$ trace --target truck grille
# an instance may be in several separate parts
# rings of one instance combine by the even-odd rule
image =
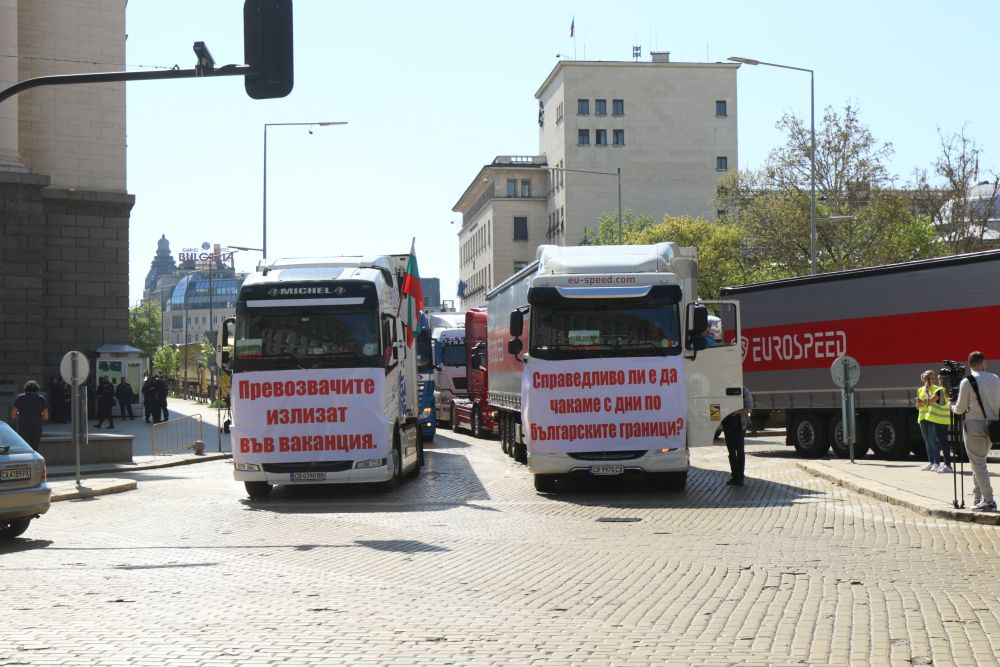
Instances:
[[[603,451],[585,452],[569,453],[568,455],[573,458],[578,460],[595,461],[608,461],[631,460],[640,458],[646,454],[646,450],[623,450],[621,451]]]
[[[265,463],[261,465],[265,472],[274,473],[311,472],[339,472],[350,470],[354,461],[326,461],[311,463],[307,462],[287,463]]]

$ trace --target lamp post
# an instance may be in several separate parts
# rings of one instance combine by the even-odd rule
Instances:
[[[324,121],[320,122],[298,122],[276,123],[264,123],[263,155],[263,188],[262,186],[263,212],[262,220],[263,226],[263,234],[262,251],[264,258],[266,258],[267,236],[267,131],[269,127],[278,126],[318,126],[323,127],[335,125],[346,125],[347,121]]]
[[[762,65],[810,73],[810,104],[811,138],[810,163],[811,178],[810,191],[810,262],[811,274],[816,274],[817,268],[816,245],[817,238],[816,223],[816,194],[815,161],[816,145],[815,134],[814,71],[810,69],[784,65],[740,57],[729,57],[728,60],[747,65]]]
[[[606,172],[587,170],[583,170],[555,167],[548,167],[548,169],[556,171],[601,175],[616,176],[618,183],[618,241],[620,245],[623,243],[622,210],[621,177],[621,168],[619,167],[616,172]]]

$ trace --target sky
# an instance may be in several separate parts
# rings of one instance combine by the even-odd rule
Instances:
[[[533,155],[538,153],[537,102],[533,95],[562,54],[581,60],[631,60],[634,44],[648,62],[650,50],[670,50],[673,62],[720,62],[733,55],[814,70],[817,125],[828,105],[840,110],[850,101],[875,137],[895,147],[888,169],[904,184],[916,168],[930,169],[941,148],[938,134],[964,131],[982,147],[981,176],[1000,164],[1000,127],[993,120],[999,100],[990,70],[1000,2],[844,1],[835,3],[773,2],[557,2],[334,2],[330,0],[294,0],[295,84],[287,98],[259,101],[246,97],[242,76],[127,83],[127,188],[136,198],[130,229],[130,303],[137,304],[160,235],[168,236],[173,254],[204,242],[261,248],[265,123],[340,121],[347,125],[270,127],[267,132],[267,241],[269,257],[290,257],[406,253],[414,236],[421,276],[441,278],[442,299],[454,298],[458,279],[458,239],[462,216],[451,209],[482,166],[498,155]],[[205,41],[218,66],[243,62],[242,0],[129,0],[127,7],[126,68],[194,67],[193,41]],[[764,66],[741,66],[738,75],[738,167],[757,169],[784,139],[774,123],[787,112],[809,121],[809,74]],[[262,253],[237,252],[237,270],[252,271]]]

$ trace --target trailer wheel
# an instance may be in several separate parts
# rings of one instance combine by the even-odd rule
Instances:
[[[838,458],[847,459],[851,458],[848,446],[844,443],[843,430],[843,423],[841,415],[836,415],[831,419],[829,433],[829,442],[834,453]],[[864,457],[868,450],[866,438],[867,436],[864,419],[860,416],[856,416],[856,441],[854,445],[854,454],[855,458],[860,458]]]
[[[271,494],[273,487],[270,483],[258,481],[245,481],[246,492],[250,499],[255,500],[262,500],[268,498]]]
[[[876,414],[872,420],[869,429],[869,444],[877,458],[892,460],[901,460],[906,458],[910,451],[910,444],[898,416],[894,412],[884,411]]]
[[[799,413],[793,421],[791,433],[793,446],[800,455],[807,458],[819,458],[826,455],[829,448],[827,426],[825,418],[819,413]]]
[[[482,418],[480,409],[478,405],[473,407],[470,431],[472,436],[478,439],[484,438],[483,437]]]
[[[546,493],[554,493],[556,489],[558,481],[558,476],[549,474],[534,474],[534,487],[537,492]]]

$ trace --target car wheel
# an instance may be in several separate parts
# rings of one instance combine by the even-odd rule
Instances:
[[[30,525],[31,519],[21,519],[4,522],[0,522],[0,539],[12,539],[17,537],[24,533]]]
[[[255,500],[262,500],[268,498],[271,494],[273,487],[270,483],[258,481],[246,481],[245,484],[246,491],[250,499]]]
[[[818,413],[800,413],[793,420],[791,434],[792,444],[800,455],[807,458],[819,458],[825,456],[829,450],[828,435],[828,426],[823,416]]]
[[[558,475],[542,474],[534,474],[534,487],[537,492],[546,493],[553,493],[556,489],[558,481]]]

